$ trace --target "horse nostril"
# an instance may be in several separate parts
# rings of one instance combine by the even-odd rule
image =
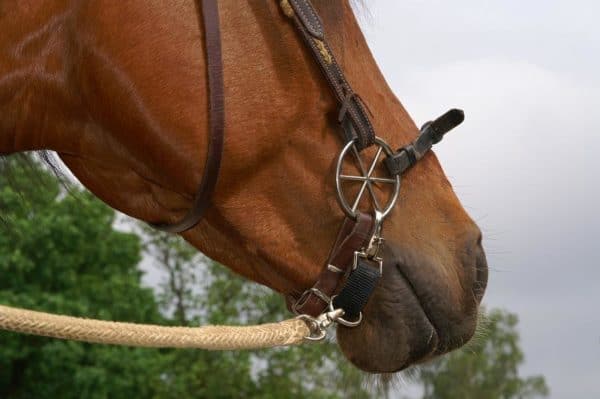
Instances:
[[[475,281],[473,287],[473,292],[475,297],[478,302],[480,302],[485,292],[487,286],[488,278],[488,269],[486,257],[484,253],[483,249],[481,249],[480,254],[476,259],[475,270]]]
[[[482,244],[482,234],[480,229],[473,223],[465,232],[463,236],[463,246],[462,266],[464,269],[466,281],[465,288],[471,287],[471,291],[478,304],[481,301],[487,286],[488,274],[487,262],[484,250]]]
[[[482,252],[482,232],[475,224],[471,229],[469,229],[465,236],[465,248],[467,256],[471,258],[479,256],[479,253]]]
[[[488,276],[488,268],[486,256],[482,244],[482,232],[477,228],[476,239],[468,246],[472,247],[468,251],[469,256],[471,257],[470,264],[474,264],[475,273],[473,285],[473,293],[477,302],[480,302],[487,286]]]

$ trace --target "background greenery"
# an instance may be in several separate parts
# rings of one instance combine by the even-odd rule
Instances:
[[[114,230],[116,213],[73,184],[60,185],[46,167],[28,157],[10,157],[0,162],[0,303],[51,312],[111,320],[180,325],[260,323],[289,317],[280,296],[260,286],[244,280],[199,254],[180,239],[140,226],[130,233]],[[118,398],[339,398],[402,397],[402,389],[393,385],[393,378],[374,379],[356,370],[344,359],[333,342],[276,350],[216,352],[189,350],[154,350],[92,345],[0,332],[0,398]],[[519,345],[516,316],[506,311],[492,310],[487,314],[486,331],[465,348],[422,367],[411,374],[423,386],[423,398],[530,398],[547,396],[548,389],[542,376],[520,377],[517,368],[524,360]],[[144,256],[166,275],[160,286],[150,288],[142,285],[139,264]]]

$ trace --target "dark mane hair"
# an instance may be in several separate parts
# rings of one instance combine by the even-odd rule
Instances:
[[[54,152],[50,151],[33,151],[0,156],[0,184],[4,184],[4,187],[0,186],[0,191],[7,186],[14,190],[21,199],[23,204],[27,207],[28,203],[27,191],[30,189],[47,189],[48,179],[42,178],[41,171],[50,172],[55,176],[62,188],[63,192],[69,194],[73,193],[69,186],[71,180],[64,171]],[[5,229],[10,227],[10,221],[6,217],[7,210],[6,205],[0,201],[0,230]],[[28,181],[32,183],[25,187],[17,183],[16,175],[18,170],[21,173],[25,173]]]

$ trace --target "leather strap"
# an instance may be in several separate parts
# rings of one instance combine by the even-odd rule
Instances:
[[[218,178],[223,148],[224,124],[224,104],[223,71],[218,4],[217,0],[202,0],[202,11],[204,27],[207,66],[209,101],[209,145],[202,180],[195,195],[192,207],[178,223],[152,224],[157,229],[173,233],[181,233],[196,226],[211,203],[211,199]],[[361,150],[373,144],[375,137],[374,130],[360,97],[353,92],[324,37],[323,25],[316,11],[309,0],[284,0],[293,12],[288,16],[292,17],[298,30],[315,57],[340,104],[339,121],[342,127],[342,137],[345,142],[356,140],[357,149]]]
[[[180,233],[188,230],[197,225],[202,218],[204,213],[211,203],[211,198],[215,188],[219,173],[223,149],[224,123],[224,102],[223,69],[218,4],[217,0],[202,0],[202,11],[204,27],[207,68],[209,103],[209,137],[208,152],[201,182],[195,195],[192,207],[184,217],[179,222],[172,224],[153,224],[153,228],[172,233]]]
[[[288,297],[288,307],[294,312],[300,314],[306,314],[316,317],[324,311],[329,304],[331,297],[339,292],[350,273],[354,264],[354,253],[367,245],[372,235],[374,227],[374,219],[370,214],[358,213],[356,220],[345,218],[327,263],[327,267],[322,271],[316,283],[301,295]]]
[[[288,306],[294,312],[316,317],[325,311],[334,295],[339,294],[335,301],[344,310],[347,317],[354,318],[363,308],[376,285],[381,274],[379,269],[371,268],[366,261],[357,261],[355,266],[355,253],[368,245],[374,230],[374,218],[367,214],[359,213],[356,220],[346,218],[339,233],[326,267],[313,287],[301,294],[299,298],[294,296],[288,297]],[[352,89],[345,77],[326,39],[322,23],[310,0],[280,0],[285,15],[292,19],[303,40],[308,46],[326,78],[339,104],[338,122],[341,126],[342,139],[344,143],[354,140],[359,151],[375,143],[375,132],[363,103],[360,98]]]
[[[357,147],[359,151],[373,144],[375,139],[375,132],[364,106],[359,96],[355,94],[346,79],[331,49],[326,40],[322,22],[316,11],[309,0],[283,0],[281,3],[284,10],[294,10],[285,14],[294,21],[301,36],[310,49],[322,70],[336,98],[340,104],[340,110],[339,121],[342,126],[342,137],[345,143],[351,140],[357,139]]]
[[[346,218],[339,233],[327,265],[315,285],[298,299],[292,298],[288,303],[295,312],[310,315],[316,317],[324,311],[331,301],[332,296],[342,291],[336,301],[341,304],[349,317],[355,317],[366,303],[380,276],[380,271],[367,266],[364,262],[357,262],[355,270],[354,253],[367,245],[373,233],[374,225],[373,217],[367,214],[359,213],[356,220]],[[209,139],[208,153],[201,183],[195,196],[193,206],[180,222],[173,224],[154,224],[155,228],[174,233],[180,233],[193,227],[200,221],[210,202],[217,180],[222,155],[224,128],[224,104],[223,71],[218,7],[217,0],[202,0],[202,10],[205,34],[209,100]],[[339,121],[342,126],[343,138],[345,142],[355,140],[359,151],[374,143],[375,133],[365,109],[358,95],[353,92],[324,37],[324,30],[320,19],[309,0],[288,0],[293,10],[291,14],[299,31],[315,57],[340,104]],[[347,285],[342,285],[347,279]]]
[[[433,145],[441,141],[444,135],[464,121],[464,111],[457,109],[452,109],[432,122],[431,121],[424,124],[417,139],[410,144],[397,150],[393,155],[386,158],[384,162],[390,174],[395,175],[400,175],[421,159],[431,149]]]

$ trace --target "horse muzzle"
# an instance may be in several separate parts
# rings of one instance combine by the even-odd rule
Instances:
[[[384,266],[384,275],[365,308],[362,324],[353,328],[338,326],[337,335],[340,346],[348,359],[361,369],[373,373],[397,372],[417,363],[422,362],[460,347],[469,341],[476,330],[479,304],[487,286],[487,264],[478,231],[474,239],[468,240],[460,254],[451,263],[441,263],[438,257],[424,255],[411,248],[389,245],[384,252],[384,258],[389,260]]]

